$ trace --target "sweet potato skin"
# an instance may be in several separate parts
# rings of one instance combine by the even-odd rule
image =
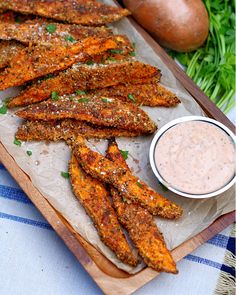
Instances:
[[[108,192],[102,183],[95,179],[90,176],[83,171],[75,157],[72,155],[69,165],[70,178],[73,190],[75,195],[83,206],[87,213],[91,218],[98,232],[101,239],[115,254],[122,262],[128,264],[132,266],[136,266],[138,262],[137,258],[134,255],[123,233],[114,210],[110,202]]]

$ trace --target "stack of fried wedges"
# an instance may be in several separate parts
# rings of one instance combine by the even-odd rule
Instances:
[[[106,25],[129,15],[129,10],[104,5],[93,0],[59,0],[55,1],[47,0],[0,0],[0,74],[0,91],[16,86],[21,86],[22,90],[17,96],[10,99],[7,103],[9,109],[18,108],[15,114],[24,119],[16,134],[16,138],[23,141],[40,140],[56,141],[65,140],[72,148],[72,156],[69,167],[71,181],[74,193],[92,219],[102,240],[122,262],[136,267],[140,259],[135,256],[123,232],[122,226],[126,229],[134,246],[145,263],[158,271],[177,273],[176,266],[153,219],[153,215],[171,219],[180,217],[182,209],[154,191],[132,174],[120,152],[113,137],[133,137],[155,133],[157,126],[140,106],[159,107],[174,107],[181,102],[175,95],[160,84],[161,73],[156,67],[146,64],[135,59],[135,47],[125,35],[115,35]],[[111,139],[106,158],[92,151],[85,144],[84,140],[89,138]]]

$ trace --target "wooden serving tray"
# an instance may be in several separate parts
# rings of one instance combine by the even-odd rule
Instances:
[[[119,269],[90,244],[86,241],[77,233],[73,229],[68,223],[50,204],[32,183],[28,175],[23,172],[1,143],[0,144],[0,160],[23,190],[38,209],[47,220],[62,239],[71,251],[84,267],[105,294],[111,294],[115,295],[130,294],[157,276],[159,273],[149,268],[145,268],[135,275],[130,275]],[[166,65],[185,88],[194,98],[199,104],[208,116],[213,118],[221,122],[234,131],[234,126],[229,120],[208,98],[200,89],[176,64],[154,40],[129,16],[130,23],[138,30],[145,40],[161,58]],[[216,234],[235,221],[234,212],[232,212],[222,216],[206,229],[194,237],[175,248],[172,252],[175,261],[179,261]]]

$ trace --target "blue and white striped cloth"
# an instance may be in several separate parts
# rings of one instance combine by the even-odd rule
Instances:
[[[3,295],[54,295],[103,294],[97,286],[76,259],[70,252],[50,226],[7,172],[3,165],[0,164],[0,294]],[[217,235],[195,251],[178,263],[179,274],[177,276],[166,274],[162,274],[134,294],[143,294],[174,295],[206,295],[214,293],[221,270],[228,272],[234,275],[234,269],[223,264],[226,250],[234,251],[235,245],[235,238],[229,238],[232,227],[231,225],[221,233]]]

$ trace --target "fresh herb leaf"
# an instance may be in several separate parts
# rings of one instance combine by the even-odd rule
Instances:
[[[81,94],[85,95],[87,92],[83,90],[77,90],[76,93],[78,95],[83,95]]]
[[[67,35],[66,37],[65,35],[65,39],[64,37],[65,41],[73,42],[76,42],[76,38],[75,40],[71,35]]]
[[[0,109],[0,114],[3,115],[7,113],[7,106],[5,104],[1,106]]]
[[[62,170],[61,175],[61,176],[67,179],[69,179],[70,176],[68,172],[63,172]]]
[[[28,152],[26,152],[28,156],[31,156],[32,155],[32,151],[28,150],[26,151]]]
[[[51,96],[52,100],[56,100],[54,101],[59,100],[59,97],[57,92],[53,91],[51,94]]]
[[[94,62],[90,60],[91,61],[87,61],[86,64],[89,65],[93,65],[94,63]]]
[[[123,50],[121,49],[110,49],[110,53],[117,54],[122,54],[123,52]]]
[[[136,102],[135,98],[134,97],[130,92],[128,95],[128,99],[129,99],[134,102]]]
[[[134,51],[132,51],[128,54],[133,57],[136,56],[136,52]]]
[[[112,100],[107,98],[101,98],[102,101],[106,103],[111,103]]]
[[[13,143],[18,146],[21,146],[22,142],[19,140],[18,140],[15,138]]]
[[[108,57],[107,60],[114,61],[116,61],[116,59],[112,57]]]
[[[50,23],[52,24],[48,24],[46,27],[46,30],[51,34],[55,32],[56,30],[56,24]]]
[[[132,42],[132,46],[135,50],[136,46],[136,43],[134,42]]]
[[[89,102],[89,99],[85,98],[82,98],[77,101],[80,103],[85,103]]]
[[[127,202],[127,199],[124,197],[122,197],[122,202],[125,203]]]
[[[120,150],[119,150],[123,158],[126,160],[128,159],[128,156],[129,152],[128,151]]]
[[[135,183],[141,188],[143,188],[143,186],[140,182],[139,180]]]

